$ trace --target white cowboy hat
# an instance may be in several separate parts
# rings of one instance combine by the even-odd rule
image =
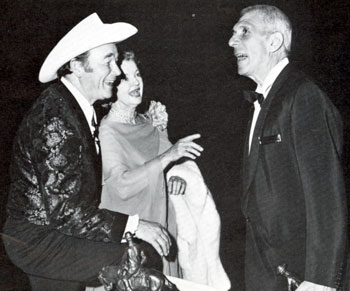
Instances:
[[[39,81],[43,83],[49,82],[56,79],[58,69],[67,62],[77,56],[89,50],[104,44],[121,42],[122,41],[137,33],[137,28],[130,24],[121,22],[109,24],[104,24],[96,13],[94,13],[84,19],[74,27],[59,41],[46,58],[39,72]]]

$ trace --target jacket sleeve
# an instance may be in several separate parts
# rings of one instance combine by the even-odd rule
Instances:
[[[50,96],[37,104],[32,110],[27,119],[23,124],[17,145],[19,152],[17,157],[21,156],[21,161],[24,167],[19,166],[22,177],[26,177],[29,187],[22,187],[22,190],[29,199],[30,203],[26,210],[27,218],[34,223],[48,225],[60,232],[75,237],[108,242],[113,241],[120,242],[128,216],[102,209],[98,209],[99,189],[100,182],[93,174],[95,167],[82,135],[79,123],[74,115],[62,98]]]
[[[301,85],[296,94],[291,115],[291,121],[293,141],[304,194],[306,213],[306,259],[305,280],[330,287],[336,287],[340,279],[342,265],[345,255],[346,230],[347,212],[342,168],[341,164],[342,144],[342,123],[340,115],[323,91],[309,81]]]

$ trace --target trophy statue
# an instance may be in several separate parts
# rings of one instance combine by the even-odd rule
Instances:
[[[107,291],[113,290],[122,291],[179,291],[176,286],[167,279],[164,274],[156,270],[143,267],[146,260],[146,257],[144,253],[135,243],[130,232],[126,232],[125,237],[128,243],[128,247],[119,265],[107,266],[101,270],[98,278]]]
[[[277,266],[276,271],[277,269],[277,274],[281,275],[287,278],[288,284],[288,291],[295,291],[299,286],[301,284],[301,280],[298,279],[295,274],[292,273],[286,270],[286,264],[284,264],[282,265]]]

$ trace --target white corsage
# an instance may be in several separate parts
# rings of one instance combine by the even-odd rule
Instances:
[[[167,128],[168,118],[168,114],[167,114],[165,105],[164,105],[159,102],[153,101],[153,100],[150,102],[150,106],[148,112],[147,112],[149,117],[151,118],[153,122],[152,124],[153,126],[158,128],[161,131],[165,130]]]

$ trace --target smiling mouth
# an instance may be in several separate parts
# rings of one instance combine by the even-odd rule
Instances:
[[[247,55],[239,53],[235,54],[235,56],[236,57],[238,62],[240,62],[245,60],[249,57]]]
[[[105,81],[105,84],[108,86],[112,87],[114,83],[114,80],[110,80],[112,81]]]
[[[141,97],[140,88],[137,88],[137,89],[130,91],[129,95],[133,97]]]

